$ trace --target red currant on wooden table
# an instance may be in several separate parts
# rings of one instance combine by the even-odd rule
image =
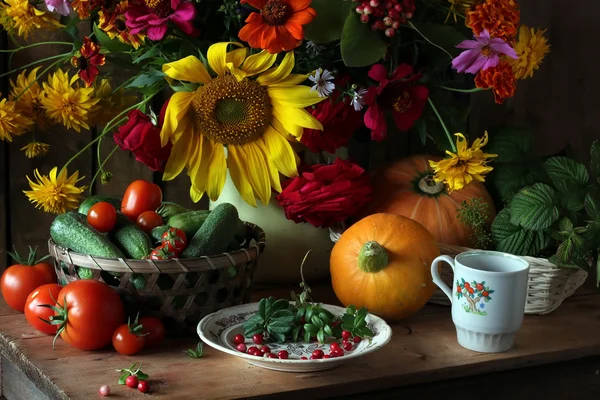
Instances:
[[[263,340],[264,338],[262,334],[254,334],[252,338],[252,340],[254,343],[259,345],[263,343]]]
[[[138,386],[137,385],[138,391],[139,391],[143,393],[148,393],[149,391],[149,385],[147,381],[139,381]]]
[[[135,376],[131,375],[127,377],[125,382],[128,387],[132,388],[136,388],[138,385],[138,378]]]
[[[245,353],[247,349],[246,345],[243,343],[239,343],[238,345],[237,343],[236,349],[241,352],[244,352]]]
[[[239,344],[244,343],[245,339],[243,335],[239,334],[236,334],[234,338],[234,342],[236,345]]]
[[[313,351],[312,356],[318,359],[322,358],[324,355],[323,351],[319,349],[317,349]]]
[[[348,351],[352,350],[353,346],[348,340],[343,346],[344,350]]]
[[[287,359],[289,358],[289,354],[286,350],[282,350],[278,352],[278,358],[281,359]]]

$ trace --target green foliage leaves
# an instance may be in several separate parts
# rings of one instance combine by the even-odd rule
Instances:
[[[504,252],[516,255],[535,255],[548,246],[550,238],[547,232],[530,230],[518,225],[511,223],[511,209],[505,207],[496,217],[492,225],[492,235],[498,251]]]
[[[437,47],[442,49],[452,57],[455,57],[460,54],[461,50],[456,48],[456,46],[467,38],[465,36],[451,25],[447,24],[438,24],[426,22],[419,22],[413,21],[411,23],[414,28],[424,39]]]
[[[520,226],[529,230],[540,231],[548,228],[559,218],[560,214],[556,204],[557,194],[555,189],[548,185],[541,183],[537,183],[518,192],[512,200],[510,210],[511,218],[510,220],[511,224]]]
[[[490,134],[489,144],[486,147],[486,152],[499,155],[494,161],[496,163],[522,163],[527,157],[533,146],[533,136],[530,130],[525,128],[503,127]]]
[[[343,29],[340,42],[342,58],[346,66],[351,67],[364,67],[376,63],[384,57],[387,47],[385,42],[380,33],[380,32],[371,30],[369,24],[363,24],[360,20],[358,14],[350,12],[347,17]]]
[[[94,23],[93,29],[94,35],[100,44],[102,48],[111,52],[126,52],[132,50],[131,46],[121,42],[117,39],[111,39],[105,32],[98,28],[99,27]]]
[[[595,140],[592,145],[590,154],[591,156],[590,169],[592,173],[597,179],[600,184],[600,141]]]
[[[343,28],[349,14],[351,15],[355,14],[353,11],[354,4],[350,1],[338,0],[313,0],[311,6],[317,13],[316,18],[309,24],[305,26],[305,38],[316,43],[324,44],[341,39]]]
[[[563,181],[578,183],[582,185],[586,185],[589,179],[588,173],[584,165],[566,157],[552,157],[544,162],[543,165],[550,178],[555,185]]]

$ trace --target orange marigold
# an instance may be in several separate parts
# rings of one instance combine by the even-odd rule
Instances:
[[[497,66],[488,68],[488,69],[479,71],[475,78],[475,83],[478,88],[487,89],[492,89],[497,104],[502,104],[506,98],[513,97],[516,90],[516,78],[510,64],[506,61],[501,61]]]
[[[479,36],[484,29],[487,29],[492,38],[500,38],[510,43],[513,43],[516,35],[520,19],[520,12],[517,4],[515,0],[487,0],[480,4],[476,5],[472,11],[467,12],[466,19],[466,25],[473,30],[474,33]]]

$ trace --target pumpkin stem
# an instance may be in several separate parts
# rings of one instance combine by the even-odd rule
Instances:
[[[445,188],[443,183],[435,181],[432,175],[427,175],[420,179],[418,185],[420,190],[430,195],[436,195],[442,192]]]
[[[388,263],[388,255],[384,247],[375,241],[367,241],[362,247],[358,256],[358,268],[364,272],[374,273],[379,271],[386,267]]]

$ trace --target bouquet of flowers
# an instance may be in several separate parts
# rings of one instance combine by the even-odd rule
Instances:
[[[22,148],[28,158],[44,156],[50,149],[43,139],[56,124],[80,133],[96,124],[99,133],[67,163],[50,171],[34,171],[26,195],[32,203],[48,212],[61,213],[76,207],[85,189],[98,179],[107,184],[112,174],[102,167],[118,148],[132,152],[137,159],[169,181],[185,172],[189,176],[190,196],[196,202],[206,193],[211,200],[219,198],[228,174],[242,197],[248,204],[269,203],[274,191],[288,218],[324,228],[349,218],[370,200],[371,189],[366,171],[352,161],[333,158],[332,154],[355,137],[376,141],[415,130],[424,144],[431,140],[448,153],[445,159],[431,163],[436,180],[451,190],[459,190],[473,180],[483,181],[493,155],[482,151],[487,141],[487,133],[472,142],[462,134],[468,110],[463,94],[489,90],[499,104],[514,95],[518,80],[530,78],[550,49],[542,31],[521,24],[518,4],[511,0],[48,0],[3,0],[0,4],[0,23],[18,45],[8,53],[45,45],[64,46],[65,52],[11,70],[11,91],[0,102],[0,139],[10,142],[15,135],[31,135],[31,142]],[[114,137],[115,147],[110,154],[98,154],[99,173],[86,183],[77,171],[67,171],[72,160],[108,136]],[[70,41],[30,42],[32,37],[58,29],[70,37]],[[318,154],[320,163],[306,166],[297,154],[304,149]],[[107,66],[117,66],[128,75],[117,84]],[[93,27],[87,35],[79,31],[81,21],[89,21]]]

